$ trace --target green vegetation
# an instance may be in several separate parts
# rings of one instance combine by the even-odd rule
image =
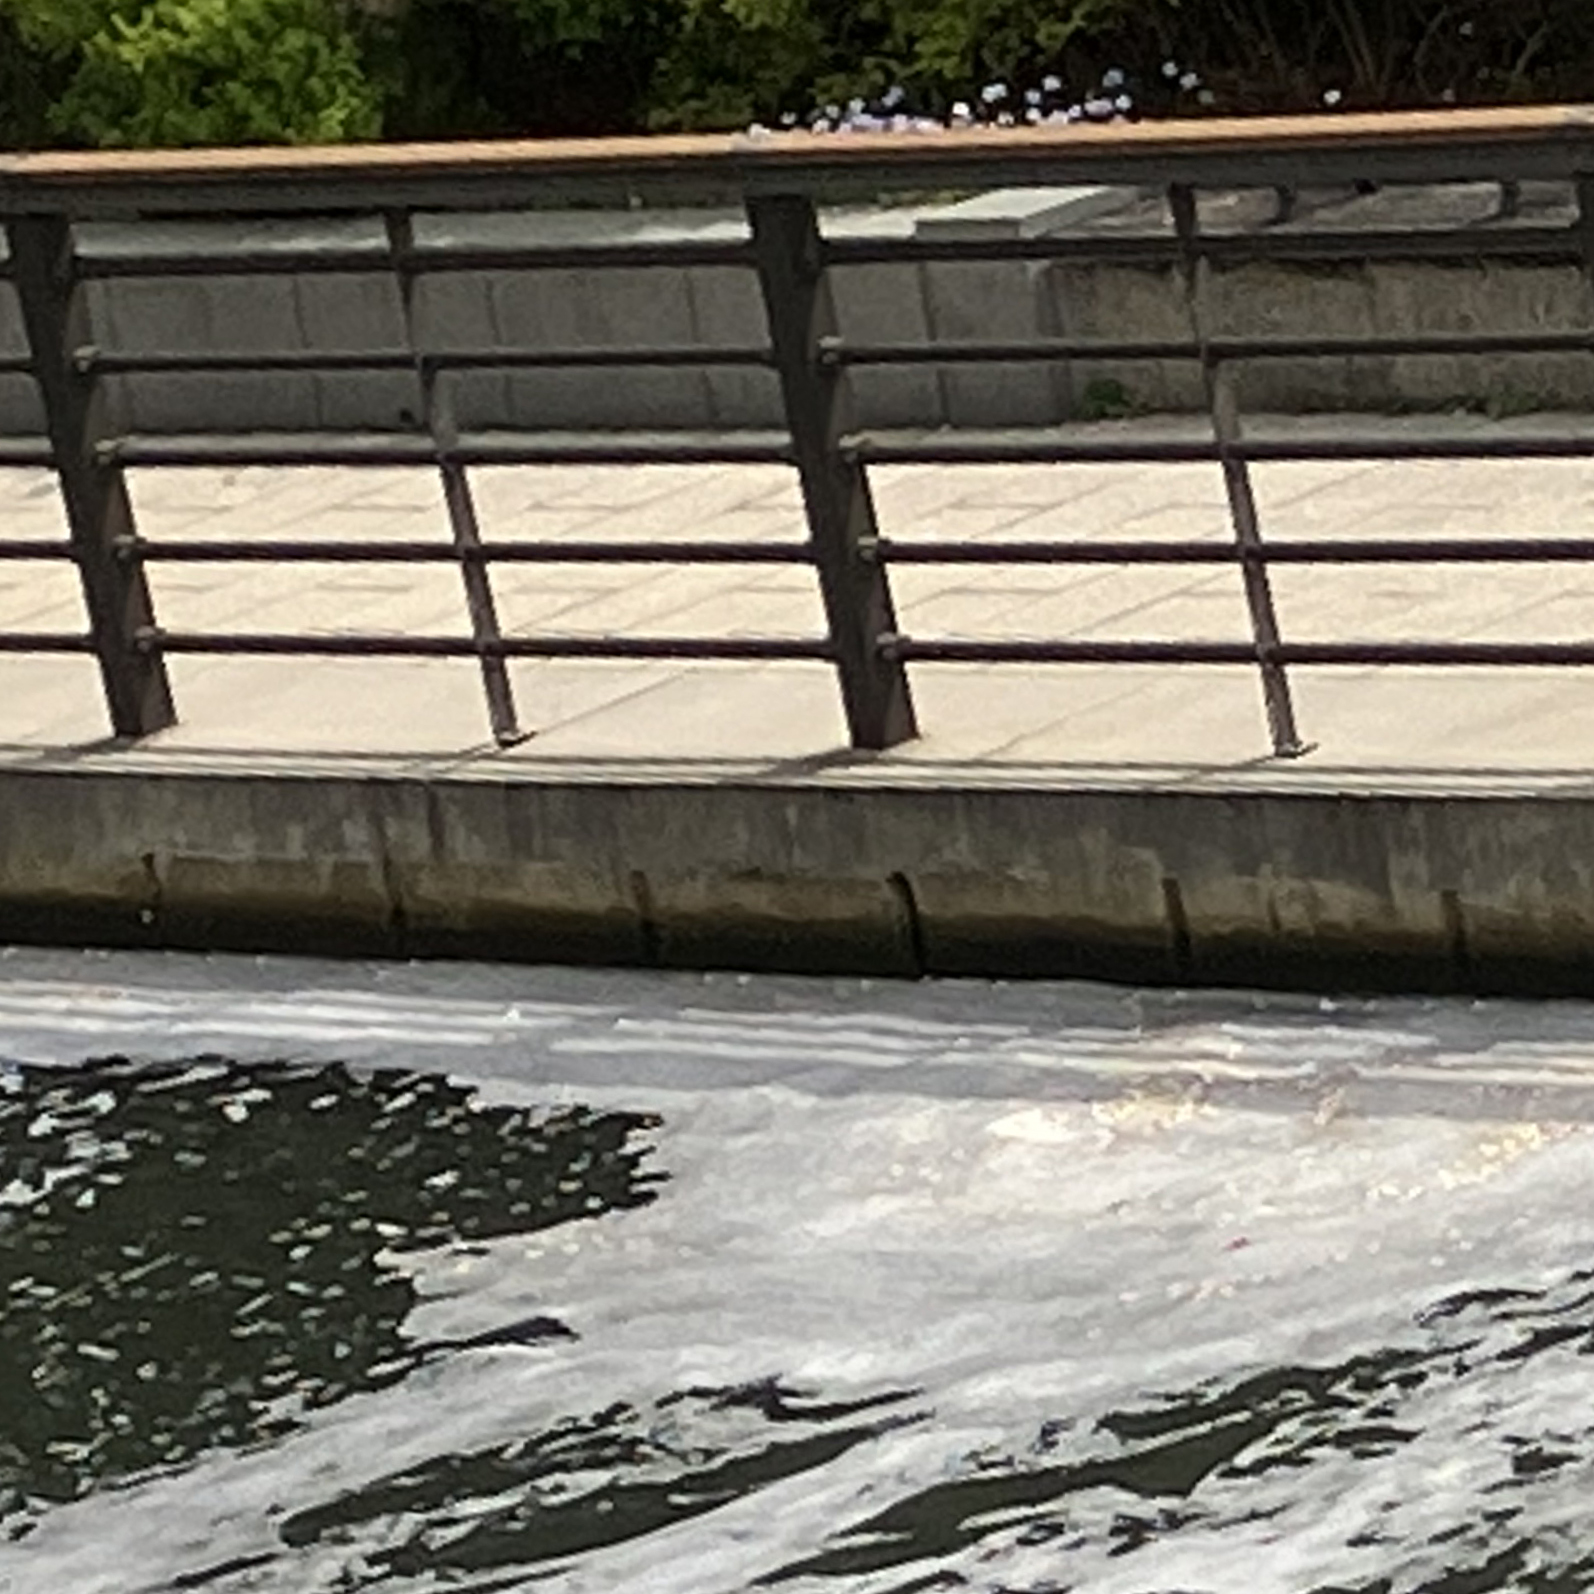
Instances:
[[[263,142],[320,142],[377,136],[383,125],[383,101],[348,16],[330,0],[160,0],[141,5],[121,0],[0,0],[0,15],[7,25],[0,41],[20,87],[9,134],[19,144],[49,140],[104,146]]]
[[[1021,91],[1051,80],[1046,106],[1057,111],[1108,91],[1147,115],[1453,104],[1583,97],[1594,78],[1594,5],[1588,0],[0,0],[0,146],[103,146],[604,132],[742,126],[893,95],[888,106],[944,118],[962,98],[994,115],[1026,113]],[[1013,83],[1013,95],[980,102],[981,85]]]
[[[1129,419],[1147,412],[1122,381],[1112,378],[1096,377],[1085,384],[1076,407],[1077,418],[1089,420]]]

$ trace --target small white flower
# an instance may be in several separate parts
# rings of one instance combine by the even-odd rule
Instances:
[[[1188,91],[1197,88],[1200,83],[1200,75],[1193,71],[1187,71],[1179,76],[1179,88]]]
[[[1125,74],[1120,68],[1112,68],[1103,74],[1102,80],[1103,88],[1114,89],[1121,87],[1125,81]]]
[[[1126,93],[1118,95],[1113,103],[1116,109],[1121,113],[1127,113],[1133,106],[1133,97]]]
[[[1215,103],[1216,97],[1215,93],[1209,88],[1201,88],[1198,93],[1197,98],[1200,104],[1209,106]]]
[[[1181,73],[1176,61],[1170,59],[1164,62],[1161,69],[1163,76],[1170,79],[1178,77]]]
[[[1328,89],[1323,95],[1323,103],[1331,108],[1341,103],[1343,96],[1339,89]]]
[[[1042,87],[1045,93],[1054,94],[1060,92],[1062,85],[1062,79],[1055,74],[1049,74],[1042,80]]]

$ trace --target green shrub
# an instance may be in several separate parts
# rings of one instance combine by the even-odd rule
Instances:
[[[269,142],[331,142],[379,135],[383,110],[346,14],[330,0],[158,0],[141,5],[119,0],[0,0],[13,29],[65,80],[45,119],[51,132],[71,142],[131,146]]]
[[[590,135],[639,130],[645,123],[649,84],[680,28],[682,0],[395,0],[386,16],[367,19],[362,28],[368,66],[384,97],[387,135],[404,138],[535,135]]]
[[[1582,98],[1594,80],[1594,0],[0,0],[0,142],[110,145],[525,134],[597,134],[655,128],[731,128],[902,88],[907,109],[938,116],[994,79],[1026,86],[1055,75],[1067,100],[1098,92],[1104,71],[1143,115],[1304,111],[1330,102],[1353,108]]]

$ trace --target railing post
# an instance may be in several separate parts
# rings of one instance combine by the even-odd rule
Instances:
[[[119,737],[138,738],[173,725],[176,716],[164,662],[153,645],[153,607],[144,569],[129,555],[136,526],[122,468],[106,455],[103,399],[94,375],[79,357],[93,344],[87,306],[76,272],[70,222],[59,215],[10,216],[5,223],[15,288],[29,345],[33,374],[40,393],[113,733]]]
[[[1189,184],[1174,184],[1169,189],[1170,204],[1181,247],[1181,263],[1187,309],[1194,336],[1201,347],[1203,378],[1236,541],[1240,550],[1243,581],[1253,637],[1260,654],[1260,672],[1272,746],[1276,757],[1295,758],[1311,750],[1298,733],[1287,672],[1276,656],[1280,634],[1254,494],[1246,461],[1234,452],[1242,437],[1232,369],[1210,355],[1201,292],[1205,264],[1198,245],[1195,191]]]
[[[422,417],[435,449],[455,549],[458,555],[472,634],[478,645],[502,639],[488,568],[481,556],[482,541],[470,483],[464,466],[454,455],[459,436],[449,390],[423,349],[415,304],[417,272],[412,218],[406,211],[389,211],[385,218],[390,253],[399,283],[407,341],[414,358],[421,395]],[[507,665],[503,656],[483,652],[480,663],[491,731],[498,746],[507,747],[528,739],[529,734],[520,729]]]
[[[1577,236],[1581,249],[1583,274],[1590,291],[1594,294],[1594,173],[1579,173],[1575,181],[1575,193],[1577,205]]]
[[[774,356],[777,367],[853,747],[882,750],[918,735],[906,667],[883,652],[881,639],[896,634],[896,618],[884,566],[873,555],[879,532],[863,463],[845,457],[838,446],[844,427],[842,372],[823,358],[822,340],[835,332],[836,320],[816,211],[810,199],[799,195],[748,196],[747,205]]]

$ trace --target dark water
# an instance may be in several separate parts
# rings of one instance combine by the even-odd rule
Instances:
[[[544,1114],[483,1106],[445,1078],[394,1071],[357,1078],[341,1067],[241,1066],[213,1059],[155,1066],[108,1058],[76,1070],[15,1069],[0,1100],[0,1292],[0,1499],[17,1535],[34,1510],[153,1467],[182,1464],[210,1447],[265,1443],[290,1431],[312,1410],[399,1381],[446,1347],[415,1342],[405,1332],[416,1289],[384,1255],[588,1220],[653,1200],[661,1175],[645,1171],[647,1117],[571,1109]],[[537,1318],[502,1330],[502,1337],[551,1340],[570,1331],[553,1319]]]
[[[650,1163],[650,1114],[488,1107],[442,1076],[392,1071],[357,1077],[339,1065],[140,1064],[113,1057],[74,1070],[15,1068],[0,1099],[0,1291],[0,1517],[13,1541],[27,1537],[42,1510],[224,1448],[269,1445],[346,1396],[391,1387],[437,1356],[574,1338],[557,1318],[539,1314],[458,1340],[421,1342],[405,1332],[417,1292],[393,1255],[586,1221],[653,1201],[666,1176]],[[898,1392],[843,1403],[816,1401],[773,1380],[744,1387],[668,1390],[646,1411],[620,1402],[478,1453],[450,1455],[284,1516],[278,1531],[289,1549],[352,1537],[360,1527],[395,1518],[413,1524],[345,1588],[438,1574],[476,1577],[494,1569],[528,1568],[652,1532],[825,1462],[900,1421]],[[264,1556],[195,1573],[185,1587],[252,1570]],[[573,1495],[550,1497],[547,1487],[575,1476],[604,1480]]]
[[[71,1502],[199,1469],[209,1456],[276,1446],[352,1396],[393,1389],[444,1359],[508,1347],[557,1358],[581,1330],[549,1309],[450,1339],[418,1339],[409,1326],[418,1295],[404,1252],[474,1249],[498,1237],[603,1223],[672,1196],[655,1113],[562,1105],[537,1108],[490,1105],[442,1075],[287,1063],[141,1063],[113,1057],[69,1070],[15,1066],[0,1081],[0,1525],[20,1550],[51,1512]],[[1268,1581],[1313,1594],[1569,1594],[1594,1587],[1594,1529],[1581,1530],[1594,1460],[1594,1274],[1571,1269],[1550,1285],[1517,1279],[1430,1298],[1420,1313],[1390,1314],[1385,1335],[1336,1360],[1267,1366],[1237,1361],[1229,1374],[1165,1388],[1149,1370],[1137,1400],[1111,1406],[1036,1404],[1025,1443],[957,1457],[937,1482],[904,1482],[883,1465],[877,1504],[840,1511],[803,1553],[780,1555],[744,1588],[1055,1591],[1098,1587],[1114,1566],[1110,1587],[1168,1594],[1235,1586],[1200,1575],[1207,1547],[1291,1521],[1305,1501],[1386,1477],[1390,1494],[1337,1539],[1371,1568],[1357,1581]],[[937,1429],[936,1393],[912,1377],[864,1392],[809,1387],[774,1369],[750,1383],[658,1389],[652,1398],[577,1407],[506,1442],[438,1453],[340,1491],[300,1477],[274,1513],[274,1548],[193,1566],[165,1588],[278,1589],[294,1555],[348,1552],[337,1589],[500,1590],[595,1563],[595,1557],[804,1477],[819,1482],[841,1459]],[[1467,1461],[1466,1505],[1400,1518],[1446,1456]],[[1133,1577],[1137,1556],[1187,1545],[1187,1581]],[[1551,1400],[1526,1399],[1540,1379]]]

